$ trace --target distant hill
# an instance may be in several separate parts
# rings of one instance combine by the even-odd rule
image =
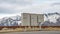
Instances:
[[[56,13],[52,13],[44,14],[45,16],[45,22],[41,25],[44,26],[60,26],[60,13],[54,12]]]
[[[42,26],[60,26],[60,13],[54,12],[56,13],[52,13],[44,14],[45,17],[43,18],[46,19],[43,23]],[[17,15],[17,16],[5,17],[1,19],[0,20],[0,26],[20,26],[21,24],[21,16]]]
[[[0,19],[0,26],[19,26],[21,22],[21,18],[18,14],[17,16],[7,17],[3,17],[5,18]]]

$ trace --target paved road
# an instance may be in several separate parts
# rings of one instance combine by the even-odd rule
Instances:
[[[60,31],[36,31],[34,32],[16,32],[4,33],[0,33],[1,34],[60,34]]]

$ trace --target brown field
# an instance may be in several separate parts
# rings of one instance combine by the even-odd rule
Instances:
[[[29,26],[31,27],[27,26],[0,26],[0,31],[3,32],[3,31],[6,32],[17,31],[39,31],[40,29],[40,27],[38,26]],[[40,26],[43,28],[40,30],[47,31],[60,31],[60,26]]]
[[[5,28],[3,27],[10,28],[19,28],[22,27],[20,28],[28,27],[30,27],[28,26],[0,26],[0,28]],[[60,28],[60,26],[41,26],[43,28],[51,27],[55,27]],[[32,29],[32,27],[40,27],[38,26],[30,26]]]
[[[14,28],[12,29],[19,28],[26,28],[24,27],[28,28],[29,26],[0,26],[0,30],[3,28]],[[48,27],[56,28],[60,28],[60,26],[40,26],[43,28],[50,28]],[[34,27],[35,28],[39,28],[39,26],[30,26],[32,29]]]

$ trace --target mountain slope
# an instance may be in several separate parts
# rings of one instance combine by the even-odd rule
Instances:
[[[21,18],[18,14],[17,16],[7,17],[2,18],[0,22],[0,26],[19,26],[21,22]]]

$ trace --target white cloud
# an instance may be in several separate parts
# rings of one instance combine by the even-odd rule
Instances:
[[[8,11],[2,11],[3,14],[7,12],[8,13],[8,14],[13,13],[13,14],[16,13],[16,14],[24,12],[29,13],[43,13],[54,12],[58,11],[59,13],[60,9],[60,6],[52,6],[52,4],[59,2],[60,2],[60,1],[55,0],[57,1],[53,0],[45,0],[47,1],[43,0],[8,0],[4,1],[5,0],[1,1],[0,0],[1,4],[0,2],[0,8],[7,9],[5,10],[9,10],[11,11],[6,12]],[[1,10],[0,12],[1,14]]]

